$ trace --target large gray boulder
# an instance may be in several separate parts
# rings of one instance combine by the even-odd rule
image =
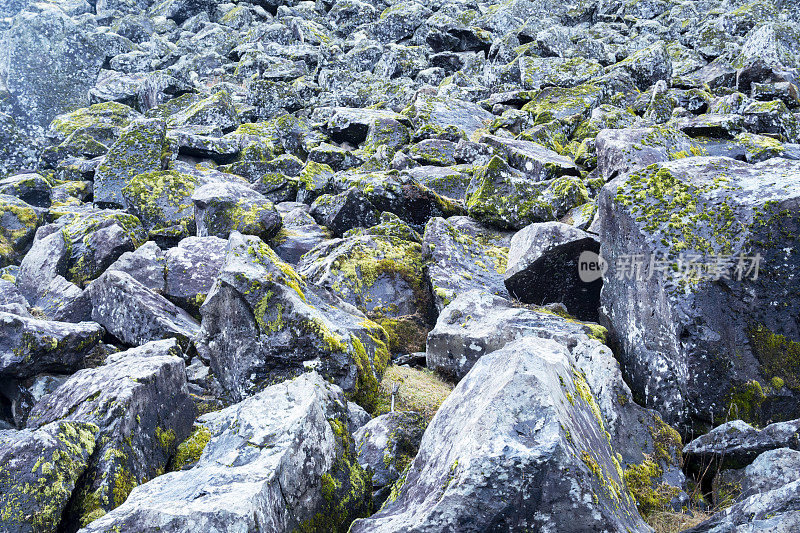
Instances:
[[[82,322],[78,324],[42,320],[0,312],[0,379],[9,378],[25,379],[43,372],[55,372],[70,373],[82,368],[85,360],[98,346],[104,334],[104,329],[100,324],[93,322]]]
[[[609,265],[601,296],[601,322],[608,326],[634,391],[672,422],[702,428],[734,416],[760,424],[800,417],[798,367],[791,354],[797,351],[800,330],[797,318],[785,311],[800,304],[797,277],[798,216],[800,200],[800,163],[775,158],[755,165],[718,157],[692,157],[659,164],[615,179],[600,191],[598,212],[601,253]]]
[[[88,89],[92,86],[105,58],[101,45],[89,24],[78,24],[55,4],[37,3],[15,16],[11,28],[5,33],[2,46],[4,52],[0,57],[0,77],[12,95],[14,108],[31,126],[44,128],[59,114],[88,105]]]
[[[211,289],[224,262],[226,253],[227,241],[217,237],[210,236],[206,237],[188,237],[180,241],[179,245],[166,251],[164,262],[165,284],[165,295],[177,305],[193,313],[199,310],[208,293]]]
[[[58,421],[46,425],[36,430],[29,429],[0,431],[0,528],[6,533],[56,533],[64,511],[76,485],[88,466],[92,454],[96,446],[97,426],[89,423]]]
[[[347,402],[341,389],[325,381],[318,373],[309,374],[271,386],[260,393],[228,408],[205,415],[198,420],[200,440],[207,442],[197,463],[191,469],[166,474],[134,489],[124,504],[88,526],[81,533],[109,531],[145,533],[215,531],[342,531],[353,518],[369,513],[369,476],[356,462],[353,440],[347,428]]]
[[[382,509],[370,518],[356,521],[349,530],[355,533],[391,531],[467,531],[543,529],[554,531],[626,530],[649,531],[625,486],[622,470],[605,435],[604,422],[595,401],[568,348],[552,340],[528,337],[481,358],[445,401],[425,431],[418,454]]]
[[[280,260],[273,250],[257,238],[233,232],[229,240],[227,254],[217,280],[201,309],[202,327],[195,344],[202,358],[210,361],[213,370],[228,395],[236,400],[255,393],[266,385],[315,370],[338,385],[359,403],[371,404],[389,357],[386,334],[383,329],[329,291],[306,283],[291,266]]]
[[[84,525],[124,502],[132,488],[162,473],[178,445],[189,435],[197,411],[187,391],[184,363],[176,354],[174,346],[162,343],[153,351],[115,354],[109,363],[98,368],[81,370],[36,405],[29,415],[26,427],[35,429],[60,420],[89,423],[98,427],[97,446],[89,461],[89,465],[65,514],[67,528]]]
[[[426,224],[423,239],[424,258],[431,260],[426,271],[433,293],[436,307],[439,312],[460,294],[473,289],[478,289],[502,296],[508,295],[504,282],[509,247],[513,233],[490,228],[468,217],[457,216],[446,219],[437,217],[433,218]]]
[[[128,345],[137,346],[155,340],[175,337],[185,348],[199,330],[199,325],[189,314],[160,295],[155,293],[126,273],[114,270],[109,270],[89,285],[86,291],[92,303],[92,319],[104,326],[113,335]]]

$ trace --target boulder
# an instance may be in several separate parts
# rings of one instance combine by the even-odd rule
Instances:
[[[312,204],[310,214],[318,223],[328,228],[336,236],[341,236],[345,231],[358,227],[369,227],[379,222],[373,205],[365,195],[357,189],[352,188],[335,196],[326,194],[319,197]]]
[[[165,293],[165,277],[166,267],[165,254],[154,241],[148,241],[134,251],[123,253],[108,269],[126,273],[152,291],[161,294]]]
[[[745,468],[737,470],[724,470],[718,473],[714,478],[712,486],[715,506],[725,507],[754,495],[767,492],[779,488],[800,478],[800,451],[787,448],[779,448],[764,452]]]
[[[162,296],[155,293],[126,273],[113,270],[109,270],[88,286],[86,290],[92,304],[92,319],[104,326],[108,332],[126,344],[136,346],[155,340],[170,338],[177,338],[185,348],[199,331],[199,325],[187,312],[171,303]]]
[[[99,324],[92,322],[82,322],[78,324],[41,320],[0,312],[0,373],[0,377],[21,379],[28,378],[43,372],[57,372],[70,373],[82,368],[86,357],[94,351],[103,338],[104,330]]]
[[[581,230],[559,222],[547,222],[530,225],[515,233],[510,244],[504,282],[510,295],[523,302],[541,305],[548,303],[562,303],[571,314],[582,320],[597,320],[602,284],[602,271],[580,270],[584,264],[600,266],[597,260],[591,261],[599,251],[601,245],[595,237]]]
[[[281,227],[281,218],[273,203],[244,183],[224,182],[222,183],[210,183],[196,189],[192,195],[198,237],[214,236],[226,239],[234,231],[255,235],[267,240],[275,235]]]
[[[168,154],[168,146],[166,134],[166,123],[157,119],[134,119],[121,134],[118,140],[110,146],[104,160],[96,170],[94,182],[94,203],[100,205],[127,208],[129,204],[123,194],[123,188],[131,184],[131,180],[139,174],[160,171],[166,167],[166,158]]]
[[[660,163],[615,179],[600,191],[598,221],[602,255],[609,265],[601,296],[601,323],[606,324],[619,348],[618,355],[636,393],[675,423],[704,427],[733,416],[756,422],[787,420],[799,416],[797,368],[791,357],[800,339],[797,321],[786,313],[798,297],[793,250],[797,239],[794,229],[800,222],[794,215],[800,196],[800,163],[776,159],[753,165],[726,158],[695,157]]]
[[[690,138],[681,132],[664,128],[625,128],[623,129],[603,129],[596,136],[597,167],[604,180],[608,181],[616,177],[639,170],[656,163],[668,161],[681,155],[687,156],[703,154],[697,147],[693,152],[693,145]]]
[[[192,437],[198,460],[190,469],[166,474],[133,489],[126,503],[84,528],[81,533],[92,533],[113,529],[120,532],[154,533],[158,531],[184,532],[203,531],[342,531],[353,518],[369,513],[369,476],[356,461],[354,444],[347,426],[347,403],[341,389],[327,382],[318,374],[310,373],[298,378],[273,385],[256,395],[222,410],[202,416]]]
[[[555,530],[648,530],[626,488],[621,468],[606,437],[601,414],[568,349],[555,341],[528,337],[481,358],[440,407],[423,436],[418,453],[381,510],[367,519],[355,521],[350,530],[355,533],[408,530],[434,530],[483,531],[491,527],[505,530],[549,528]]]
[[[533,181],[542,181],[557,178],[563,176],[580,176],[580,172],[572,160],[544,147],[537,143],[519,139],[512,139],[490,135],[482,135],[479,142],[492,146],[496,153],[507,159],[509,165],[527,176]]]
[[[0,75],[12,96],[14,106],[29,125],[45,128],[57,115],[88,105],[87,93],[99,71],[105,58],[98,40],[89,24],[77,23],[55,4],[34,4],[14,17],[12,24],[4,37],[4,53],[0,62]]]
[[[293,205],[288,203],[275,205],[282,214],[283,226],[270,242],[270,245],[281,259],[290,264],[297,264],[302,256],[323,242],[333,237],[326,228],[318,224],[308,212],[309,208],[305,205],[288,208],[287,212],[281,211],[281,205]]]
[[[74,489],[85,471],[96,446],[97,426],[90,423],[67,421],[55,421],[38,429],[10,430],[0,431],[0,506],[4,510],[0,515],[0,528],[7,533],[56,533],[62,518],[62,513],[66,507]]]
[[[0,194],[0,266],[19,263],[31,245],[36,231],[41,221],[40,215],[35,208],[15,196]]]
[[[445,306],[459,295],[472,289],[481,289],[493,294],[504,296],[508,295],[504,282],[504,275],[507,263],[508,249],[513,233],[495,230],[467,217],[459,216],[446,219],[433,217],[426,225],[423,240],[424,259],[430,260],[426,273],[431,285],[437,310],[441,311]]]
[[[30,413],[27,428],[35,429],[57,421],[93,424],[99,428],[96,448],[70,502],[62,527],[76,529],[123,503],[134,487],[162,473],[178,445],[189,435],[197,411],[186,390],[184,363],[169,346],[162,346],[160,354],[135,355],[124,352],[116,354],[112,362],[101,367],[78,371],[57,389],[39,402]]]
[[[91,320],[91,303],[86,292],[59,275],[51,280],[37,300],[33,303],[32,307],[39,311],[50,320],[75,323]]]
[[[39,174],[33,173],[27,173],[23,174],[17,174],[0,180],[0,194],[14,196],[32,206],[44,208],[49,207],[51,202],[50,197],[51,185],[44,177]]]
[[[346,238],[327,241],[307,253],[298,264],[297,270],[308,282],[332,291],[367,315],[371,319],[382,325],[388,334],[392,351],[407,353],[421,349],[428,328],[424,325],[429,321],[432,309],[432,296],[424,278],[421,244],[390,235],[355,235]]]
[[[217,280],[201,309],[202,325],[196,344],[199,355],[212,363],[211,367],[228,395],[236,400],[255,393],[269,383],[288,379],[314,369],[338,385],[356,401],[366,406],[372,403],[389,356],[385,330],[327,290],[308,284],[287,264],[280,260],[270,248],[257,238],[233,233],[229,240],[226,258]]]
[[[426,426],[426,420],[421,414],[409,411],[396,411],[375,417],[360,428],[353,434],[357,451],[357,460],[364,469],[372,472],[372,489],[374,493],[373,500],[376,507],[380,507],[389,494],[391,487],[404,471],[416,455]]]
[[[188,237],[180,241],[177,247],[172,248],[166,252],[164,261],[165,265],[165,278],[166,282],[164,295],[177,305],[194,313],[197,312],[211,289],[224,262],[227,245],[227,241],[216,237]]]

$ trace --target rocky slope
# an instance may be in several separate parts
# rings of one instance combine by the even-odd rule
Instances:
[[[800,528],[800,241],[800,10],[793,0],[405,0],[258,0],[227,3],[223,0],[9,0],[0,5],[0,530],[13,532],[352,531],[792,531]]]

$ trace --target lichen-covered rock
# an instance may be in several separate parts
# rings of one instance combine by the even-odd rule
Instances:
[[[4,179],[0,179],[0,195],[9,195],[14,196],[33,206],[45,208],[50,206],[50,198],[51,184],[42,176],[35,173],[28,173],[24,174],[17,174]]]
[[[10,430],[0,431],[0,528],[9,533],[55,533],[58,529],[64,511],[76,485],[86,469],[96,445],[97,426],[89,423],[75,422],[53,422],[38,429]]]
[[[601,252],[609,266],[601,296],[601,316],[620,347],[619,355],[635,391],[674,422],[703,425],[732,415],[752,421],[785,420],[799,416],[797,367],[791,355],[797,351],[798,323],[784,312],[796,302],[795,257],[790,251],[796,246],[798,221],[794,214],[800,193],[800,164],[776,159],[753,165],[726,158],[696,157],[658,164],[616,179],[605,186],[598,197]],[[644,257],[642,271],[633,273],[625,257]]]
[[[540,181],[512,168],[500,157],[495,156],[487,165],[476,169],[466,203],[470,216],[503,229],[520,229],[532,223],[561,218],[571,209],[588,201],[588,192],[585,185],[580,178],[565,176],[544,181]]]
[[[19,263],[22,259],[33,241],[34,234],[41,221],[41,216],[34,207],[17,197],[5,194],[0,194],[0,266]]]
[[[66,510],[63,527],[74,530],[122,504],[134,487],[162,473],[178,445],[189,435],[197,411],[186,390],[184,363],[167,345],[162,352],[142,355],[118,353],[109,364],[92,369],[81,370],[36,405],[28,417],[27,428],[35,429],[60,420],[93,424],[99,428],[96,448]]]
[[[181,307],[196,314],[211,289],[224,262],[227,245],[227,241],[216,237],[209,237],[188,237],[180,241],[177,247],[172,248],[167,251],[164,258],[165,286],[165,296]]]
[[[595,279],[583,279],[580,262],[583,252],[598,253],[601,245],[595,237],[581,230],[559,222],[545,222],[527,226],[515,234],[510,243],[507,268],[505,274],[505,285],[511,295],[523,302],[535,304],[562,303],[571,314],[582,320],[597,320],[600,291],[602,286],[601,271],[585,272],[596,275]]]
[[[325,242],[306,254],[297,266],[298,273],[304,276],[307,282],[330,289],[376,322],[382,325],[388,334],[392,350],[406,353],[421,350],[427,330],[426,324],[432,312],[432,296],[424,278],[421,244],[389,235],[359,235]]]
[[[156,171],[140,173],[128,180],[121,190],[123,201],[142,222],[146,230],[153,234],[165,234],[178,238],[196,233],[194,205],[192,195],[198,185],[197,177],[175,171]]]
[[[211,126],[217,128],[223,132],[233,131],[240,125],[239,118],[230,96],[226,91],[221,90],[207,97],[191,103],[177,112],[169,115],[166,122],[170,128],[175,128],[188,125],[201,126]]]
[[[104,155],[131,121],[142,116],[127,105],[114,102],[108,102],[94,105],[56,116],[49,125],[48,135],[57,145],[51,149],[52,154],[46,153],[44,157],[59,159],[69,155],[76,156],[94,157]]]
[[[611,67],[611,69],[621,69],[630,74],[640,89],[644,90],[648,88],[656,82],[660,80],[664,80],[669,81],[672,75],[672,66],[671,59],[664,42],[660,41],[651,45],[636,52],[624,60]]]
[[[149,289],[160,294],[165,293],[165,276],[166,266],[164,253],[154,241],[148,241],[132,252],[125,252],[110,266],[108,270],[117,270],[128,274]]]
[[[283,226],[270,242],[271,246],[282,260],[291,264],[297,264],[302,256],[324,241],[332,237],[331,233],[324,227],[318,224],[309,213],[309,206],[304,205],[291,208],[286,207],[291,203],[283,203],[275,206],[282,214]],[[283,212],[284,207],[289,212]]]
[[[202,326],[196,345],[198,351],[211,365],[227,393],[234,399],[240,399],[273,382],[287,379],[314,370],[333,381],[360,404],[368,406],[372,403],[389,356],[386,334],[382,328],[327,290],[305,283],[292,267],[280,260],[270,248],[257,238],[234,233],[230,236],[225,263],[212,290],[201,308]]]
[[[245,184],[234,182],[216,182],[207,184],[196,189],[192,195],[195,208],[195,220],[199,237],[214,236],[226,239],[234,231],[258,236],[267,241],[279,231],[282,221],[272,202]]]
[[[13,173],[21,170],[33,168],[36,163],[36,143],[18,123],[13,116],[0,111],[0,176]]]
[[[699,147],[694,147],[689,137],[681,132],[664,128],[626,128],[622,129],[605,129],[599,132],[596,138],[596,147],[598,163],[597,167],[604,180],[608,181],[618,176],[639,170],[655,163],[665,162],[680,156],[689,157],[693,155],[704,155]]]
[[[723,470],[714,477],[712,486],[713,490],[714,504],[722,508],[754,495],[777,489],[800,478],[800,451],[787,448],[779,448],[762,453],[750,464],[744,468],[737,470]]]
[[[508,249],[513,233],[495,230],[467,217],[453,217],[446,219],[436,217],[431,219],[425,227],[423,242],[424,258],[431,260],[426,271],[432,290],[436,307],[439,312],[460,294],[473,289],[480,289],[490,293],[504,296],[508,295],[504,282],[504,275],[507,263]]]
[[[525,140],[504,138],[491,135],[484,135],[480,138],[481,142],[493,147],[496,152],[506,158],[510,166],[520,171],[534,181],[540,181],[552,179],[567,175],[580,176],[579,172],[573,161],[539,144]]]
[[[411,111],[411,121],[417,130],[432,135],[440,134],[444,132],[469,139],[476,131],[488,128],[489,123],[494,119],[493,115],[477,105],[463,100],[448,98],[426,94],[419,94],[413,104]]]
[[[84,322],[77,324],[41,320],[0,312],[0,373],[0,377],[23,379],[44,372],[57,372],[68,373],[76,371],[83,366],[85,358],[95,349],[102,339],[105,330],[98,324],[93,322]]]
[[[128,345],[137,346],[151,341],[168,338],[177,338],[184,348],[199,331],[199,325],[187,312],[171,303],[162,296],[155,293],[126,273],[114,270],[108,270],[85,289],[92,303],[92,319],[104,326],[108,332]]]
[[[318,223],[328,228],[335,236],[340,236],[348,230],[359,227],[369,227],[377,223],[378,219],[375,208],[366,196],[356,188],[352,188],[337,195],[323,195],[317,198],[312,205],[310,213]]]
[[[418,453],[381,510],[370,518],[356,521],[350,528],[355,533],[364,531],[433,530],[482,531],[492,527],[506,530],[550,528],[554,530],[648,530],[625,486],[622,470],[605,435],[602,414],[567,348],[552,340],[529,337],[511,344],[480,359],[442,405],[425,432]]]
[[[166,474],[134,489],[124,504],[83,529],[81,533],[92,533],[113,529],[120,532],[154,533],[158,531],[184,532],[222,530],[231,531],[337,531],[347,527],[351,520],[369,513],[369,476],[356,461],[356,449],[347,425],[347,403],[343,391],[314,372],[271,386],[255,396],[222,410],[202,416],[192,439],[197,462],[191,469]]]
[[[94,204],[107,205],[124,208],[129,206],[121,190],[131,183],[131,179],[140,174],[161,171],[166,167],[166,160],[168,153],[168,146],[166,134],[166,123],[157,119],[135,119],[122,132],[119,138],[109,149],[102,164],[97,168],[94,181]]]
[[[361,466],[372,473],[373,503],[379,508],[389,494],[391,487],[404,471],[416,455],[426,426],[426,420],[421,414],[409,411],[395,411],[373,418],[355,432],[354,437],[358,461]]]

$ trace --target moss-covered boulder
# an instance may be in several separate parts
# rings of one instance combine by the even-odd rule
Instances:
[[[208,183],[196,189],[191,196],[193,203],[198,236],[214,236],[226,239],[234,231],[259,237],[267,241],[279,231],[282,221],[272,202],[246,184],[231,181]]]
[[[73,529],[83,526],[123,503],[134,487],[163,473],[169,459],[175,452],[179,443],[189,435],[196,413],[194,405],[186,390],[186,379],[181,352],[172,341],[163,341],[117,354],[106,364],[97,368],[79,371],[34,407],[26,424],[30,428],[38,428],[60,420],[93,424],[99,428],[96,448],[65,512],[63,527]]]
[[[167,160],[169,154],[165,123],[157,119],[139,119],[133,121],[121,134],[119,138],[109,149],[103,162],[97,168],[94,181],[94,204],[122,207],[129,207],[121,190],[136,176],[143,173],[160,171],[166,168]]]
[[[174,171],[157,171],[134,176],[122,189],[122,195],[126,204],[140,219],[148,232],[167,233],[176,237],[187,236],[195,233],[194,214],[194,206],[191,197],[197,184],[196,177]]]
[[[196,531],[211,528],[250,531],[344,531],[353,519],[370,514],[370,475],[356,461],[357,448],[347,427],[347,401],[341,389],[314,372],[270,386],[258,394],[228,408],[202,416],[185,450],[185,457],[197,462],[187,470],[168,473],[136,488],[124,504],[88,526],[84,532],[93,533],[113,529],[120,532],[156,532],[167,522],[172,531]]]
[[[467,199],[467,207],[471,216],[479,220],[503,229],[520,229],[531,223],[559,219],[571,209],[589,201],[588,192],[581,178],[565,176],[544,181],[537,181],[511,167],[500,157],[495,156],[487,165],[476,169]]]
[[[421,244],[390,235],[359,235],[324,243],[307,253],[298,264],[297,270],[310,283],[331,289],[349,303],[383,326],[388,333],[392,350],[405,353],[419,351],[423,348],[433,305],[432,296],[424,277]]]
[[[389,358],[386,333],[380,326],[327,290],[305,282],[291,266],[279,259],[275,252],[257,238],[233,233],[230,238],[226,260],[216,283],[201,309],[202,327],[196,345],[199,353],[211,361],[212,368],[229,396],[237,400],[249,395],[272,383],[315,370],[342,387],[351,398],[365,406],[371,405],[374,401],[380,379]]]
[[[757,423],[800,417],[798,366],[798,322],[788,311],[797,305],[796,256],[792,251],[798,246],[800,187],[800,164],[778,158],[754,165],[719,157],[691,157],[654,165],[611,181],[601,192],[598,203],[601,253],[609,265],[601,296],[602,312],[614,338],[620,343],[620,357],[631,379],[633,389],[674,423],[703,428],[733,416]],[[646,257],[640,274],[631,274],[625,258]]]
[[[54,155],[61,156],[71,155],[76,156],[94,157],[104,155],[131,121],[142,116],[138,112],[123,104],[115,102],[97,104],[55,117],[50,124],[48,134],[57,143]]]
[[[363,192],[354,187],[336,195],[325,194],[318,197],[311,206],[310,215],[320,224],[326,227],[336,236],[340,236],[345,232],[354,228],[368,228],[378,222],[376,209]]]
[[[17,197],[5,194],[0,194],[0,266],[19,263],[32,243],[34,235],[41,221],[40,215],[35,208]]]
[[[77,483],[85,471],[96,446],[97,426],[81,422],[53,422],[38,429],[10,430],[0,431],[0,513],[0,528],[7,533],[54,533],[59,530],[63,512]]]
[[[200,99],[193,98],[189,100],[184,100],[182,106],[166,118],[168,126],[172,128],[184,126],[209,126],[213,128],[217,128],[223,132],[234,131],[240,124],[239,118],[230,96],[226,90],[220,90],[211,95]]]
[[[467,217],[452,217],[448,219],[434,218],[426,225],[423,240],[423,246],[426,262],[430,263],[425,271],[433,292],[436,308],[440,311],[459,294],[474,289],[481,289],[493,294],[508,296],[507,291],[503,281],[508,259],[508,251],[513,233],[494,229]]]
[[[14,196],[33,206],[45,208],[50,206],[51,184],[48,180],[41,175],[36,173],[27,173],[23,174],[17,174],[4,179],[0,179],[0,195],[9,195]]]
[[[87,210],[63,211],[57,222],[65,243],[67,255],[64,277],[79,286],[84,286],[102,273],[125,252],[133,251],[146,240],[146,233],[139,219],[135,216],[125,212],[114,210],[91,209]],[[53,261],[47,269],[58,269],[61,265],[61,261]]]

